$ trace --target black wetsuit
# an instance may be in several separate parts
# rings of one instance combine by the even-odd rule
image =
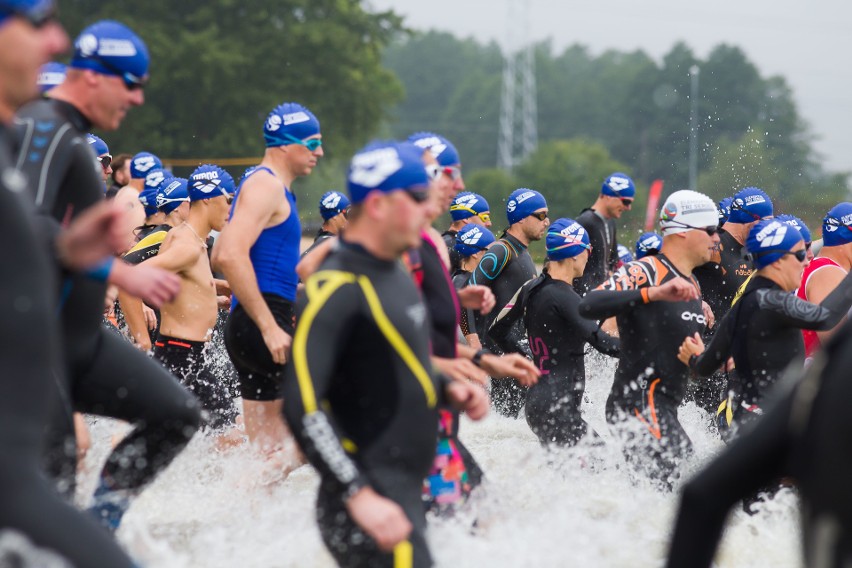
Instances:
[[[580,314],[587,318],[602,319],[616,316],[621,344],[621,353],[612,388],[606,407],[607,420],[612,424],[621,423],[620,433],[626,434],[628,459],[639,458],[637,463],[648,475],[669,484],[681,458],[691,452],[691,442],[677,419],[677,409],[683,399],[690,373],[688,368],[677,359],[678,350],[685,338],[704,331],[705,323],[701,300],[670,302],[664,301],[648,302],[648,288],[661,285],[677,277],[683,277],[663,253],[626,264],[598,288],[588,293],[580,303]],[[697,287],[697,283],[693,277],[690,281]]]
[[[473,309],[461,307],[459,326],[463,336],[467,337],[468,335],[477,334],[475,323],[475,313]],[[452,280],[457,292],[469,284],[471,272],[459,268],[452,273]]]
[[[538,383],[529,388],[526,399],[526,418],[530,427],[543,444],[574,445],[587,434],[589,428],[579,412],[585,388],[584,347],[588,343],[604,354],[617,356],[619,352],[619,340],[606,334],[593,322],[580,316],[578,307],[581,299],[571,284],[551,278],[549,274],[545,273],[523,286],[511,308],[500,314],[490,330],[491,337],[507,351],[518,351],[521,346],[511,346],[511,328],[521,318],[527,333],[529,348],[541,373]]]
[[[413,563],[399,565],[430,566],[431,560],[424,536],[426,521],[421,498],[422,484],[434,458],[439,410],[446,382],[432,373],[429,349],[429,325],[427,311],[409,274],[396,262],[375,258],[359,246],[342,242],[339,250],[333,251],[306,283],[306,299],[299,302],[299,321],[284,379],[284,413],[298,443],[321,478],[316,514],[323,540],[340,566],[394,566],[394,555],[379,551],[374,541],[359,529],[345,508],[345,499],[365,485],[401,505],[413,526],[409,546],[398,546],[398,555],[413,550]]]
[[[26,178],[15,171],[9,152],[9,132],[0,125],[0,239],[9,246],[0,248],[0,264],[3,268],[3,277],[0,281],[0,364],[4,368],[0,378],[0,533],[5,529],[19,531],[36,544],[59,553],[76,566],[106,566],[129,567],[134,565],[112,538],[89,518],[75,510],[61,499],[43,473],[44,428],[55,408],[66,411],[67,420],[72,420],[70,412],[59,398],[68,393],[64,384],[61,345],[56,314],[56,275],[47,251],[55,235],[55,225],[47,231],[37,230],[31,204],[26,201]]]
[[[458,231],[451,229],[449,229],[441,235],[444,243],[447,247],[450,260],[450,272],[453,273],[460,270],[461,256],[455,249],[456,239]]]
[[[581,296],[593,289],[605,281],[618,264],[616,224],[614,219],[605,219],[589,207],[583,211],[575,220],[587,230],[592,249],[583,275],[573,281],[574,288]]]
[[[717,326],[706,330],[704,340],[709,343],[719,324],[730,309],[737,292],[752,272],[752,263],[745,258],[744,247],[728,232],[719,230],[720,243],[710,262],[695,269],[693,273],[701,286],[703,299],[707,302],[713,312]],[[721,402],[726,396],[728,382],[737,381],[737,371],[728,372],[717,370],[705,380],[689,382],[688,397],[710,413],[715,414]]]
[[[498,353],[500,348],[489,338],[487,332],[500,310],[509,302],[522,285],[536,276],[536,268],[526,246],[513,236],[507,233],[495,242],[484,255],[471,275],[469,283],[473,285],[485,285],[491,289],[496,299],[495,307],[487,316],[475,312],[476,328],[483,346]],[[491,398],[496,410],[506,416],[517,417],[524,403],[526,391],[515,378],[495,378],[492,382]]]
[[[312,251],[318,246],[324,242],[329,239],[338,236],[332,233],[321,228],[318,232],[313,242],[300,256],[303,257]]]
[[[159,334],[154,343],[153,356],[159,361],[190,391],[198,398],[205,413],[204,420],[209,429],[219,430],[234,424],[238,413],[233,401],[235,395],[228,381],[223,380],[211,371],[206,352],[213,345],[208,346],[208,342],[191,341]]]
[[[852,323],[846,323],[833,337],[805,372],[798,370],[783,379],[778,391],[779,400],[749,432],[739,437],[685,486],[672,540],[667,566],[671,568],[701,568],[710,566],[729,511],[735,503],[777,478],[791,477],[801,498],[804,566],[839,568],[852,565],[852,452],[852,413],[848,410],[852,392],[849,370],[852,366]]]
[[[161,245],[172,226],[167,224],[159,225],[143,225],[138,228],[136,243],[128,252],[124,254],[123,259],[130,264],[136,265],[157,255]]]
[[[733,420],[741,426],[752,421],[760,413],[765,395],[771,390],[783,371],[794,361],[804,362],[804,345],[801,329],[822,331],[831,329],[839,323],[852,305],[852,276],[847,276],[819,306],[807,302],[786,291],[769,279],[756,275],[748,284],[741,298],[718,325],[717,330],[703,354],[690,360],[690,367],[700,375],[709,375],[732,356],[736,365],[738,380],[727,385],[734,396],[726,402],[732,405]]]
[[[131,494],[141,491],[183,449],[199,426],[200,414],[197,402],[166,370],[101,324],[106,284],[81,274],[66,275],[62,285],[63,301],[60,312],[61,330],[65,348],[66,385],[75,411],[121,419],[135,426],[108,457],[101,476],[102,484],[114,490],[124,490]],[[17,120],[21,147],[17,165],[31,180],[31,195],[44,222],[58,224],[75,217],[103,199],[101,172],[85,139],[91,124],[76,108],[64,101],[42,100],[23,107]],[[50,425],[47,449],[48,470],[59,482],[60,490],[69,496],[73,494],[76,460],[73,425],[69,412],[58,414]]]

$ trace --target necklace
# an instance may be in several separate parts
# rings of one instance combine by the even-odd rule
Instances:
[[[208,248],[207,244],[205,240],[201,238],[191,225],[185,221],[182,223],[187,226],[192,232],[200,242],[203,248],[206,249]]]

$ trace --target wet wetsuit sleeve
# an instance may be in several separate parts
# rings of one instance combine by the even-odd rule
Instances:
[[[484,285],[492,289],[494,280],[498,278],[508,263],[511,257],[507,246],[503,243],[498,241],[488,249],[471,275],[469,282],[470,285]]]
[[[648,275],[649,265],[632,262],[622,267],[595,289],[587,293],[579,303],[579,313],[582,317],[590,319],[605,319],[620,314],[648,301],[647,291],[649,283],[655,280]]]
[[[736,502],[753,493],[774,479],[787,475],[786,465],[791,448],[790,417],[796,394],[791,393],[761,419],[749,433],[738,438],[712,462],[685,485],[678,514],[667,564],[668,568],[694,567],[710,567],[729,510]]]
[[[505,352],[509,352],[524,353],[524,347],[521,342],[519,337],[513,337],[512,329],[516,322],[522,317],[530,284],[521,287],[507,304],[503,307],[495,320],[489,329],[488,334],[491,339]]]
[[[780,325],[816,331],[825,331],[834,328],[847,313],[852,303],[852,273],[849,273],[827,297],[818,305],[799,299],[796,295],[778,290],[759,290],[757,294],[760,308],[771,311],[775,313]]]
[[[740,310],[741,305],[737,305],[729,311],[718,325],[710,342],[700,356],[690,358],[689,368],[698,375],[706,377],[718,371],[721,366],[731,356],[731,345],[734,333],[734,323]]]
[[[347,273],[335,273],[330,276],[318,271],[306,283],[308,300],[298,317],[298,324],[293,339],[290,363],[285,371],[284,391],[284,414],[296,440],[310,462],[325,480],[333,480],[341,486],[345,494],[350,496],[367,484],[366,477],[344,449],[344,435],[323,408],[322,401],[327,398],[339,361],[339,355],[361,313],[363,303],[353,276]]]
[[[602,331],[598,325],[580,315],[579,306],[581,298],[575,294],[570,294],[557,308],[568,325],[567,329],[578,334],[597,351],[610,356],[618,356],[620,349],[620,340]]]

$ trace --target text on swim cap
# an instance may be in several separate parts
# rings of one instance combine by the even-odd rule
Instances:
[[[460,236],[460,240],[464,243],[470,245],[476,245],[484,234],[479,228],[472,228],[464,233]]]

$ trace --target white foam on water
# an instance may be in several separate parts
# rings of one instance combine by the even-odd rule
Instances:
[[[603,412],[615,366],[614,360],[591,355],[587,359],[587,395],[583,410],[588,423],[610,444],[603,447],[584,446],[552,453],[543,450],[523,419],[515,420],[492,414],[479,424],[462,419],[461,437],[486,472],[487,484],[475,505],[479,521],[475,530],[460,520],[432,523],[427,535],[437,566],[457,568],[476,567],[655,567],[663,565],[677,505],[677,496],[642,482],[631,482],[621,452],[609,434]],[[243,447],[222,454],[215,451],[210,440],[198,435],[178,458],[133,505],[118,535],[120,541],[143,566],[171,568],[212,567],[328,567],[334,564],[324,548],[315,523],[314,503],[318,479],[310,467],[299,468],[284,483],[266,483],[262,465]],[[737,507],[731,517],[716,559],[719,567],[799,566],[801,561],[798,514],[794,494],[786,489],[751,518]],[[686,466],[692,473],[724,447],[708,426],[710,416],[689,402],[678,413],[695,446],[695,456]],[[116,424],[101,419],[92,428],[95,447],[88,460],[89,472],[81,482],[80,503],[91,494],[95,471],[106,455],[108,438]]]

